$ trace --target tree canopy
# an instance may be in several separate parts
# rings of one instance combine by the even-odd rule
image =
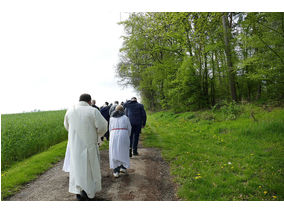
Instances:
[[[117,65],[116,70],[122,84],[131,85],[140,92],[144,104],[149,110],[172,109],[179,111],[183,111],[199,109],[209,107],[223,101],[238,101],[273,100],[282,101],[284,97],[284,12],[270,13],[259,12],[255,13],[236,12],[216,13],[186,12],[178,13],[168,12],[158,13],[150,12],[148,13],[131,13],[127,20],[120,22],[124,27],[125,32],[123,45],[120,51],[120,60]]]

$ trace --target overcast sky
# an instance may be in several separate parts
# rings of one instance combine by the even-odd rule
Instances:
[[[92,98],[97,100],[97,105],[101,106],[105,101],[112,102],[116,100],[122,101],[138,95],[133,88],[123,88],[117,84],[118,80],[115,76],[115,66],[118,62],[119,50],[122,46],[123,27],[117,24],[121,19],[125,19],[128,14],[124,12],[137,11],[211,11],[215,8],[210,4],[194,4],[190,1],[175,1],[174,7],[166,1],[104,1],[100,3],[96,1],[51,0],[47,1],[35,0],[10,0],[0,2],[0,33],[1,113],[15,113],[37,109],[42,110],[55,110],[67,108],[78,101],[80,94],[85,93],[91,94]],[[229,5],[225,10],[242,10],[237,6]],[[214,11],[222,11],[224,7],[216,6]]]
[[[66,1],[48,1],[39,3],[30,0],[30,4],[25,1],[20,1],[15,4],[8,4],[5,13],[0,16],[7,21],[1,22],[1,31],[5,33],[1,35],[1,67],[4,67],[4,73],[5,79],[1,78],[1,113],[10,113],[28,111],[36,109],[45,110],[54,110],[66,108],[77,102],[81,93],[90,93],[92,98],[97,100],[97,105],[101,106],[105,102],[124,101],[138,94],[131,88],[124,89],[117,84],[118,80],[115,76],[115,66],[119,60],[118,56],[122,43],[123,27],[117,24],[121,18],[128,14],[114,11],[97,10],[94,4],[84,4],[82,0],[77,3]]]

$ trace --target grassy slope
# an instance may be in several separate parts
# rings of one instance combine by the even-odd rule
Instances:
[[[56,163],[64,158],[66,149],[67,141],[65,141],[51,147],[46,151],[35,155],[23,161],[17,163],[7,170],[1,173],[1,198],[2,200],[14,194],[20,190],[23,184],[27,183],[35,179],[40,175],[52,167]],[[100,148],[100,150],[108,149],[108,142],[105,141]]]
[[[171,168],[171,172],[179,186],[178,195],[185,200],[284,200],[284,176],[283,172],[284,166],[284,109],[276,109],[271,112],[266,112],[259,108],[248,107],[240,116],[237,120],[225,120],[224,114],[220,112],[212,113],[211,111],[197,112],[193,113],[191,112],[176,114],[169,112],[160,112],[148,116],[147,127],[144,132],[145,140],[143,145],[161,148],[164,158],[170,162]],[[250,117],[251,109],[255,112],[256,122]]]
[[[35,155],[29,158],[15,164],[7,170],[1,173],[1,196],[2,200],[18,191],[22,185],[36,178],[41,174],[53,166],[55,163],[64,158],[65,153],[66,149],[66,141],[65,141],[51,147],[46,151]]]

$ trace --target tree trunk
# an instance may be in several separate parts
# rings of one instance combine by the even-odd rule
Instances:
[[[223,27],[224,33],[224,38],[225,50],[227,61],[228,70],[229,82],[230,86],[231,96],[234,101],[237,101],[236,87],[235,82],[235,77],[233,71],[233,67],[231,50],[230,43],[230,32],[231,34],[228,24],[228,19],[226,14],[222,16]]]
[[[206,100],[206,104],[207,106],[209,105],[208,90],[208,75],[207,60],[207,55],[208,54],[204,53],[204,71],[203,86],[204,84],[203,88],[204,94]]]
[[[211,87],[211,104],[213,107],[216,103],[215,98],[215,68],[214,57],[214,53],[212,52],[211,60],[212,66],[212,72]]]
[[[261,82],[259,82],[258,88],[257,95],[256,99],[259,100],[261,98],[262,88]]]

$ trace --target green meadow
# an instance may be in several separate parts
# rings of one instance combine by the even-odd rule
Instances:
[[[163,157],[170,163],[170,170],[175,182],[178,187],[178,196],[183,200],[206,201],[237,201],[247,200],[251,201],[280,200],[284,200],[284,109],[278,109],[276,108],[269,112],[261,108],[250,105],[230,105],[220,109],[216,109],[204,111],[188,112],[177,114],[167,111],[148,114],[147,127],[143,130],[144,138],[144,146],[161,148]]]

